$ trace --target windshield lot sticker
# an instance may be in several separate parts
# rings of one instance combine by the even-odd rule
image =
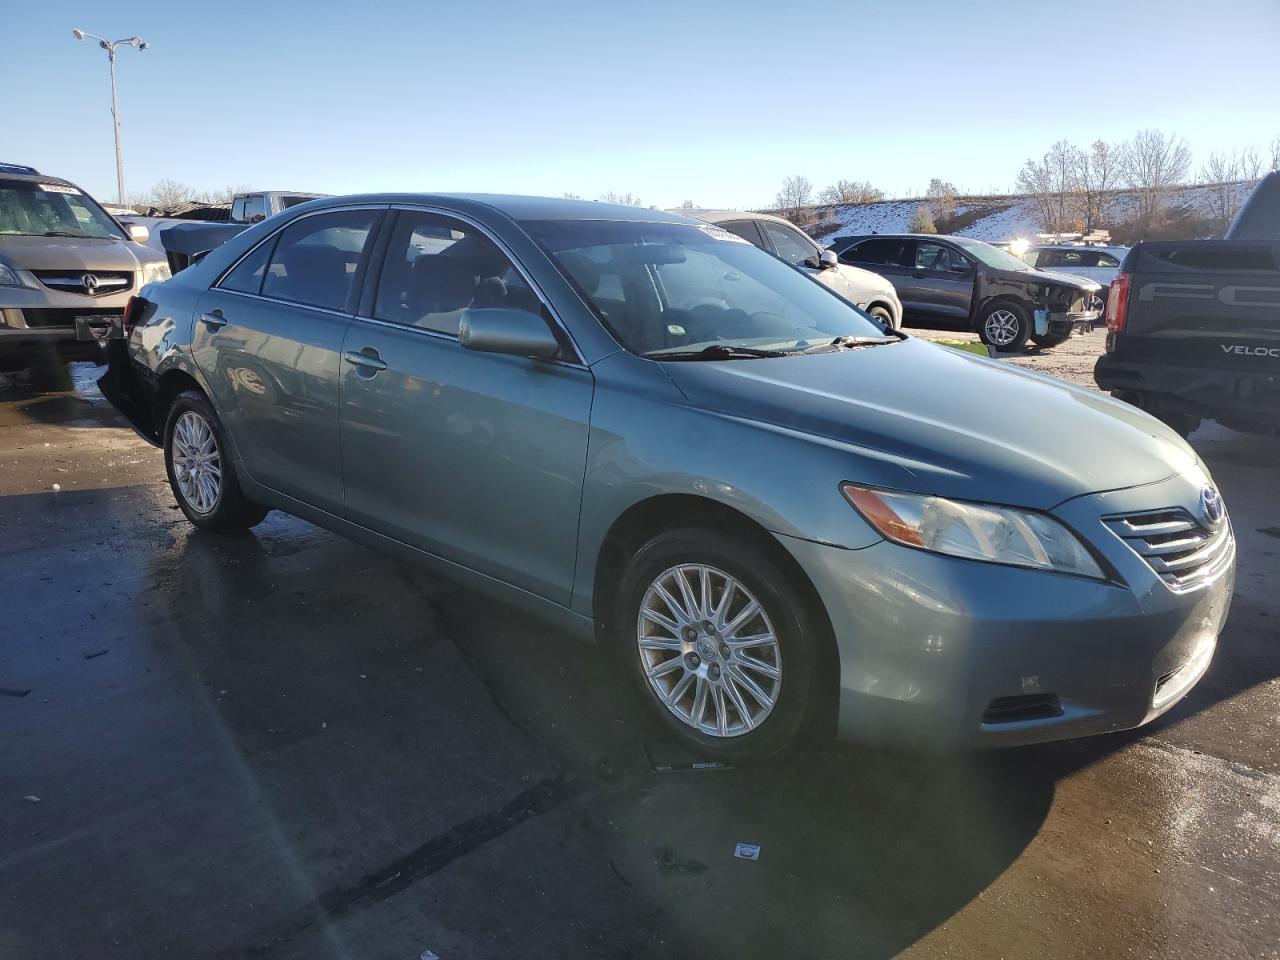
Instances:
[[[717,226],[709,225],[703,225],[698,228],[708,236],[713,239],[750,245],[749,241]]]
[[[75,195],[79,195],[80,191],[73,187],[58,184],[38,183],[37,188],[45,192],[59,193]]]

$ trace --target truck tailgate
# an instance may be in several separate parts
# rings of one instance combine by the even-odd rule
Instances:
[[[1181,367],[1197,367],[1239,372],[1280,373],[1280,243],[1203,242],[1144,243],[1134,251],[1133,262],[1126,264],[1132,275],[1128,314],[1123,333],[1112,338],[1111,351],[1116,360]]]

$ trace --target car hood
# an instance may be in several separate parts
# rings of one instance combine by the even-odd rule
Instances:
[[[1009,275],[1020,279],[1024,282],[1033,278],[1042,282],[1051,282],[1061,285],[1074,287],[1083,291],[1095,293],[1101,289],[1101,284],[1088,278],[1050,271],[1034,270],[1029,272],[1009,272]]]
[[[141,263],[164,259],[160,253],[121,238],[70,238],[3,235],[0,239],[0,255],[20,269],[31,270],[64,270],[137,271]]]
[[[690,403],[722,415],[751,420],[847,445],[852,455],[847,479],[883,483],[922,493],[1047,509],[1079,495],[1152,483],[1196,467],[1198,460],[1189,446],[1165,425],[1125,403],[1012,365],[911,338],[899,343],[821,354],[756,360],[669,362],[663,366]],[[886,460],[901,469],[887,473]]]

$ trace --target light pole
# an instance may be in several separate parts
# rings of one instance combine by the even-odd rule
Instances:
[[[77,40],[92,39],[97,40],[100,47],[108,52],[112,97],[112,112],[114,128],[118,193],[118,203],[122,206],[126,205],[120,133],[120,125],[115,74],[115,59],[117,46],[122,44],[141,50],[147,49],[149,45],[136,36],[119,40],[109,41],[75,28],[73,34]]]

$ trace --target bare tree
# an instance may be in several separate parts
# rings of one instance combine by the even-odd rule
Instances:
[[[679,209],[694,209],[697,207],[692,200],[685,199],[680,205]]]
[[[791,219],[798,223],[804,219],[803,209],[811,203],[812,197],[812,186],[808,178],[801,175],[796,175],[786,178],[776,197],[776,204],[778,209]]]
[[[1075,160],[1076,164],[1074,179],[1083,201],[1084,224],[1086,232],[1090,232],[1104,222],[1110,203],[1110,191],[1114,190],[1118,176],[1117,149],[1100,139],[1092,144],[1088,152],[1077,151]]]
[[[1256,147],[1251,147],[1241,150],[1239,161],[1239,174],[1242,179],[1250,181],[1257,181],[1262,176],[1262,159]]]
[[[1280,135],[1278,135],[1270,142],[1271,164],[1271,171],[1280,171]]]
[[[562,194],[563,198],[570,199],[582,199],[582,195],[575,193],[566,191]]]
[[[1055,227],[1053,232],[1064,232],[1072,227],[1074,218],[1073,203],[1077,189],[1076,175],[1082,154],[1080,150],[1063,139],[1053,144],[1043,160],[1050,179]]]
[[[166,178],[159,181],[152,187],[150,194],[150,201],[153,206],[167,210],[175,207],[192,199],[193,191],[187,185]]]
[[[620,194],[613,191],[608,191],[600,196],[599,200],[603,202],[633,206],[643,206],[643,201],[639,198],[634,196],[629,192],[625,194]]]
[[[921,203],[914,212],[908,226],[908,233],[934,234],[938,232],[928,206]]]
[[[1213,217],[1224,230],[1235,214],[1238,204],[1235,182],[1241,176],[1238,155],[1214,152],[1210,154],[1208,161],[1202,167],[1200,173],[1200,181],[1206,185],[1210,210]]]
[[[1035,202],[1038,222],[1045,232],[1057,232],[1053,186],[1052,169],[1046,160],[1037,161],[1028,159],[1016,178],[1015,187],[1016,191],[1030,196]]]
[[[851,204],[877,202],[884,198],[883,191],[875,187],[868,181],[853,181],[842,179],[821,191],[818,197],[819,203],[830,204]]]
[[[1161,130],[1149,129],[1139,132],[1124,148],[1121,165],[1123,179],[1137,194],[1140,218],[1148,222],[1154,220],[1160,211],[1165,195],[1170,187],[1185,181],[1191,165],[1191,151],[1186,141],[1176,135],[1167,135]]]
[[[958,192],[954,184],[934,177],[930,182],[926,194],[932,219],[939,223],[947,223],[954,214]]]

